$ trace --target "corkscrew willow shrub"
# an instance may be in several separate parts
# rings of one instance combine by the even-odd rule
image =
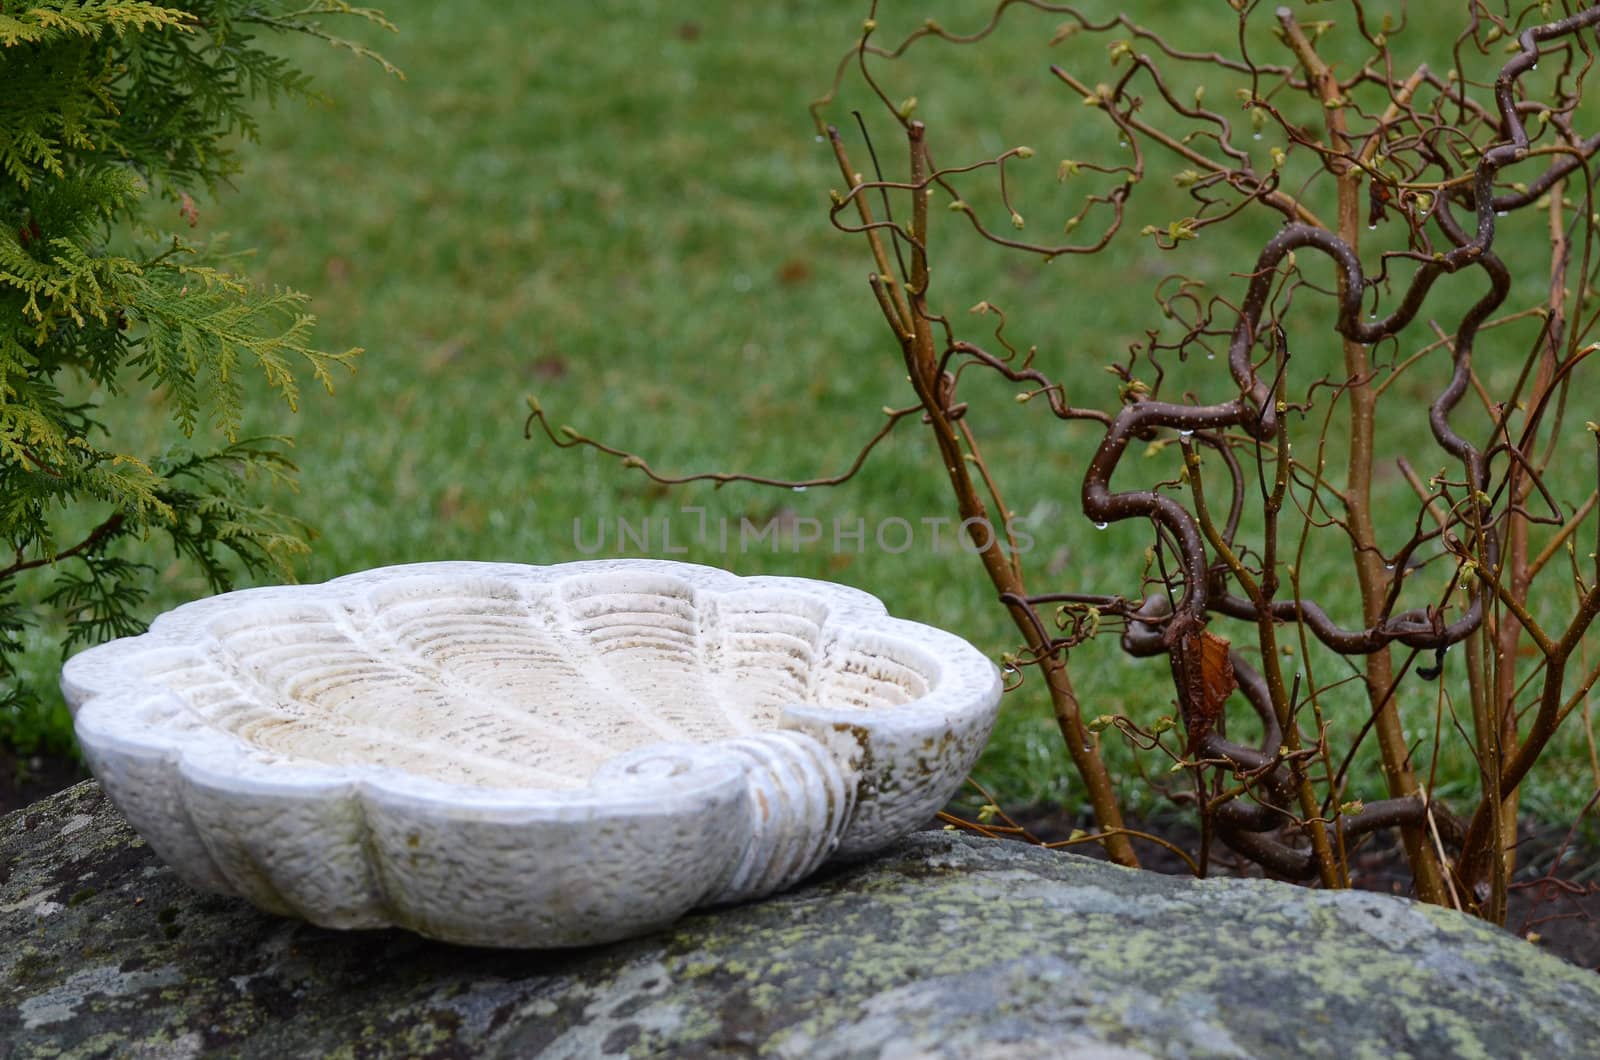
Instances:
[[[1397,829],[1419,897],[1503,922],[1515,863],[1518,792],[1564,727],[1588,726],[1600,584],[1600,433],[1594,401],[1600,208],[1594,188],[1600,109],[1587,104],[1600,8],[1533,4],[1514,11],[1469,1],[1450,36],[1414,30],[1402,13],[1359,0],[1280,8],[1249,2],[1096,17],[1070,4],[1002,0],[983,22],[951,29],[931,20],[891,40],[874,5],[815,114],[839,164],[829,217],[870,255],[869,287],[906,369],[910,393],[864,444],[862,459],[890,432],[921,426],[938,453],[974,552],[1021,643],[1004,661],[1012,683],[1042,681],[1099,829],[1088,837],[1125,865],[1139,860],[1104,753],[1107,741],[1126,741],[1146,782],[1196,814],[1201,838],[1189,861],[1200,872],[1225,855],[1285,878],[1348,886],[1351,851],[1373,834]],[[982,440],[1023,415],[1035,453],[1087,438],[1082,475],[1062,484],[1088,524],[1137,526],[1148,544],[1123,565],[1076,572],[1070,584],[1049,584],[1007,536],[1006,468],[987,461]],[[1116,253],[1130,285],[1153,275],[1144,332],[1107,365],[1093,336],[1058,327],[1039,343],[1021,337],[1000,293],[954,307],[940,280],[990,250],[1054,264],[1057,283]],[[1033,18],[1058,59],[1039,76],[1060,99],[1060,128],[1035,129],[1030,140],[951,157],[940,113],[1003,125],[1007,89],[970,79],[959,103],[917,102],[915,63],[952,64],[963,49],[993,46],[1009,20]],[[1172,673],[1172,701],[1089,716],[1073,688],[1073,649],[1101,637]],[[725,473],[673,476],[571,428],[551,429],[537,403],[529,422],[559,445],[598,447],[661,482],[745,480],[783,486],[828,484],[854,473],[799,482]],[[1477,790],[1438,794],[1438,758],[1454,747],[1471,757]],[[1349,794],[1363,749],[1375,744],[1384,797],[1363,802]],[[1193,51],[1184,26],[1205,20],[1231,47]],[[1047,145],[1088,142],[1094,154],[1049,157]],[[1066,287],[1060,314],[1093,316]],[[1344,581],[1357,590],[1331,601],[1325,587]]]

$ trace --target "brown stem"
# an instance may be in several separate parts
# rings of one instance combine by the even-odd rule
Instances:
[[[125,515],[119,512],[108,517],[77,544],[52,555],[28,560],[23,558],[22,550],[18,548],[14,563],[0,570],[0,579],[8,578],[25,570],[51,565],[93,550],[118,533],[125,523]]]
[[[1365,622],[1370,625],[1381,621],[1391,585],[1377,539],[1371,506],[1377,395],[1371,386],[1356,386],[1349,391],[1350,435],[1345,504]],[[1379,743],[1386,783],[1393,799],[1415,798],[1419,791],[1392,691],[1394,676],[1391,652],[1384,646],[1366,657],[1365,678],[1368,698],[1377,714],[1375,730]],[[1323,61],[1287,7],[1279,7],[1276,16],[1323,105],[1332,155],[1349,157],[1350,148],[1344,113],[1349,105],[1332,70]],[[1402,824],[1402,837],[1419,899],[1444,905],[1448,897],[1441,868],[1421,821]],[[1346,160],[1331,164],[1337,183],[1339,237],[1353,253],[1360,247],[1362,168]],[[1366,345],[1351,336],[1343,336],[1345,372],[1352,379],[1366,379],[1372,370]],[[1339,275],[1341,300],[1349,298],[1348,277],[1342,269]]]
[[[1198,457],[1193,447],[1185,439],[1183,451],[1197,517],[1213,548],[1223,559],[1255,604],[1258,616],[1257,628],[1264,672],[1285,751],[1296,757],[1291,767],[1294,786],[1313,851],[1315,870],[1324,886],[1331,889],[1341,886],[1341,875],[1334,859],[1328,835],[1317,821],[1320,808],[1309,779],[1297,755],[1301,748],[1299,729],[1292,712],[1282,674],[1275,626],[1267,600],[1260,586],[1222,538],[1209,514],[1205,500]]]
[[[994,526],[974,482],[955,426],[940,400],[938,356],[927,306],[928,265],[927,260],[928,214],[926,193],[913,190],[910,275],[905,284],[911,313],[912,331],[900,343],[914,389],[925,409],[961,514],[987,575],[1031,650],[1038,658],[1059,727],[1102,831],[1108,856],[1117,863],[1137,868],[1138,860],[1124,826],[1112,779],[1082,718],[1081,708],[1063,660],[1052,651],[1022,600],[1027,596],[1025,586],[1001,547],[997,534],[984,528]],[[908,125],[911,185],[920,188],[930,170],[924,128],[919,121]]]

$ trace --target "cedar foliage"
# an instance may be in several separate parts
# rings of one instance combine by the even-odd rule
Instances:
[[[62,650],[140,631],[152,560],[168,547],[218,591],[228,589],[238,573],[274,570],[285,577],[310,540],[309,527],[252,499],[247,483],[259,478],[292,483],[287,437],[240,438],[246,389],[263,384],[294,409],[302,376],[331,389],[335,369],[351,367],[359,349],[331,352],[313,346],[304,293],[251,283],[216,244],[197,242],[165,225],[197,220],[194,196],[216,189],[239,171],[235,145],[257,134],[251,104],[313,95],[308,78],[263,43],[287,33],[309,34],[390,67],[381,57],[325,31],[324,16],[345,16],[388,25],[376,12],[329,0],[282,4],[267,0],[0,0],[0,533],[0,740],[30,751],[24,722],[49,701],[16,668],[31,631],[62,638]],[[147,401],[146,390],[170,413],[177,443],[156,454],[127,451],[105,426],[106,402]]]

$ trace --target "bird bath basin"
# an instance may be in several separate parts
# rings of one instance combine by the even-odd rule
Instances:
[[[938,629],[889,617],[876,597],[830,583],[783,577],[739,577],[708,567],[646,559],[545,566],[454,562],[381,568],[318,585],[249,589],[183,605],[159,617],[147,633],[91,648],[66,662],[62,682],[85,757],[106,792],[161,858],[194,887],[243,897],[263,909],[339,929],[399,926],[452,943],[535,948],[591,944],[651,931],[696,907],[756,898],[793,885],[831,858],[868,853],[928,821],[960,784],[985,742],[1001,695],[997,669],[969,643]]]

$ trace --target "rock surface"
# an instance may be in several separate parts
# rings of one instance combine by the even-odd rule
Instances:
[[[396,931],[338,933],[264,915],[240,901],[196,893],[176,881],[90,781],[0,820],[0,1056],[319,1056],[1068,1057],[1558,1057],[1592,1055],[1600,1038],[1600,979],[1470,918],[1370,893],[1322,893],[1251,881],[1188,881],[1130,871],[1014,844],[923,832],[872,862],[843,870],[765,902],[693,916],[656,936],[596,949],[543,954],[450,947]]]

